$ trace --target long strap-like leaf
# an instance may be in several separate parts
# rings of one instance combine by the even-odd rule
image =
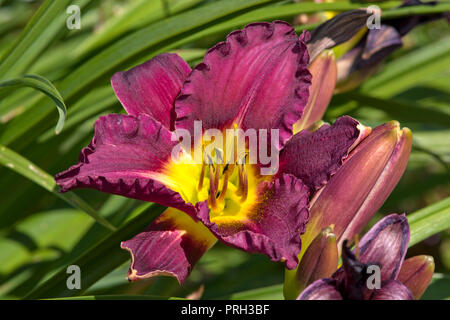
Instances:
[[[63,194],[57,191],[58,188],[53,177],[30,161],[17,153],[4,146],[0,145],[0,164],[10,169],[27,178],[48,191],[54,194],[72,206],[85,212],[103,226],[113,231],[117,229],[114,226],[101,216],[85,202],[74,193],[70,192]]]
[[[61,95],[53,84],[47,79],[43,77],[38,75],[28,74],[13,79],[1,81],[0,84],[0,90],[4,88],[21,86],[25,86],[33,88],[42,92],[51,98],[57,106],[59,114],[59,119],[56,126],[55,130],[56,134],[60,133],[64,125],[67,111],[66,106],[63,99]]]

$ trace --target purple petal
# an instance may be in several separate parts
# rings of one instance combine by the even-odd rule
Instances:
[[[336,284],[334,280],[326,278],[324,279],[320,279],[314,282],[305,289],[299,296],[296,300],[343,300],[342,296],[336,288]]]
[[[364,236],[359,243],[360,259],[362,263],[369,264],[377,264],[381,266],[381,282],[396,279],[400,271],[408,246],[410,233],[409,232],[409,226],[405,215],[392,214],[387,216],[374,225]]]
[[[348,240],[344,240],[342,247],[342,267],[337,270],[332,276],[337,282],[338,287],[346,299],[355,300],[367,300],[373,292],[367,287],[367,281],[370,275],[367,270],[368,265],[361,262],[351,250],[348,244]]]
[[[309,192],[300,180],[291,175],[284,175],[272,182],[262,182],[258,187],[258,197],[254,205],[241,215],[245,217],[239,221],[230,222],[210,219],[207,204],[202,202],[198,204],[199,217],[218,239],[227,244],[248,252],[265,254],[270,257],[272,261],[284,261],[288,269],[294,269],[298,263],[298,255],[301,249],[300,234],[304,233],[309,214],[307,208]]]
[[[187,63],[180,57],[175,54],[166,53],[157,56],[143,64],[124,72],[118,72],[112,77],[111,82],[116,95],[129,115],[137,115],[143,113],[152,116],[164,125],[168,129],[172,128],[174,119],[174,101],[180,90],[184,81],[191,70]]]
[[[402,46],[401,36],[395,28],[385,25],[381,25],[379,29],[373,29],[368,32],[364,48],[362,52],[361,61],[359,61],[359,65],[355,67],[359,68],[363,67],[367,65],[375,65],[381,61],[385,60],[391,53]]]
[[[307,102],[311,76],[306,68],[309,58],[302,36],[298,38],[293,28],[285,22],[277,21],[271,23],[256,23],[248,25],[242,30],[235,31],[228,35],[227,40],[218,44],[207,52],[203,62],[197,65],[186,81],[175,104],[175,109],[177,116],[176,127],[187,129],[193,132],[193,120],[201,120],[204,129],[214,128],[218,129],[231,128],[235,125],[244,130],[251,128],[258,129],[280,129],[280,139],[282,143],[292,135],[292,126],[300,117]]]
[[[132,281],[161,275],[172,276],[176,278],[181,285],[186,278],[195,264],[200,258],[217,240],[201,222],[195,222],[191,217],[180,211],[173,209],[167,209],[164,213],[147,228],[144,232],[140,233],[130,240],[121,243],[121,247],[129,251],[131,255],[131,263],[128,275],[128,279]]]
[[[397,280],[392,280],[381,287],[383,288],[376,290],[371,299],[372,300],[414,300],[413,296],[410,290],[399,281]]]
[[[354,144],[367,135],[365,130],[360,130],[361,126],[357,121],[347,116],[338,119],[332,126],[324,125],[314,132],[309,132],[305,130],[298,133],[290,139],[280,153],[280,166],[279,173],[287,173],[292,174],[303,181],[307,186],[313,190],[317,189],[327,182],[331,175],[334,174],[341,165],[343,160],[348,154]]]
[[[81,151],[78,164],[55,176],[55,180],[61,188],[61,192],[65,192],[75,188],[90,188],[109,193],[115,194],[146,201],[155,202],[166,206],[170,206],[194,214],[194,207],[190,204],[186,204],[179,194],[167,188],[163,182],[165,177],[162,171],[165,165],[170,159],[173,146],[179,142],[171,142],[171,132],[158,122],[154,120],[148,115],[142,114],[137,117],[117,114],[111,114],[99,118],[96,123],[94,137],[90,145]]]

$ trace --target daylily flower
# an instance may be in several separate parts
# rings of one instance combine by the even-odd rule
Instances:
[[[311,251],[309,247],[312,242],[323,229],[332,225],[338,251],[342,248],[342,244],[345,239],[352,239],[356,235],[360,233],[383,204],[399,181],[405,170],[410,154],[412,142],[411,131],[407,128],[400,129],[399,122],[392,121],[375,128],[350,154],[336,173],[323,188],[316,192],[310,202],[310,218],[305,232],[302,236],[302,252],[300,256],[301,264],[312,264],[305,260],[315,260],[318,253],[314,250],[306,255],[307,250]],[[286,271],[284,291],[286,298],[295,299],[306,283],[297,280],[303,278],[304,270],[299,266],[296,271]]]
[[[355,251],[351,251],[347,241],[343,241],[342,256],[342,266],[329,278],[325,278],[315,281],[302,292],[298,298],[300,300],[341,300],[345,299],[356,300],[407,300],[418,299],[430,282],[434,267],[433,259],[428,257],[425,267],[422,256],[404,261],[409,241],[409,226],[405,215],[391,214],[382,219],[365,234]],[[378,288],[377,287],[376,270],[380,269]],[[405,270],[401,264],[407,265]]]
[[[198,259],[218,240],[230,246],[254,253],[266,254],[272,261],[283,261],[288,269],[296,268],[301,247],[300,234],[304,233],[309,214],[308,207],[309,195],[321,188],[338,169],[346,156],[370,131],[348,116],[340,118],[331,126],[326,124],[314,132],[302,131],[293,136],[292,127],[300,118],[307,102],[311,76],[308,70],[309,56],[305,43],[306,33],[298,37],[292,27],[284,22],[278,21],[271,23],[255,23],[228,35],[227,40],[218,44],[208,51],[203,62],[192,69],[176,54],[162,54],[143,64],[128,71],[115,74],[112,79],[112,87],[129,115],[113,114],[101,117],[96,123],[94,137],[90,145],[81,151],[79,163],[55,177],[63,192],[76,188],[92,188],[100,191],[157,203],[170,207],[144,231],[121,245],[132,254],[128,279],[133,280],[159,275],[173,275],[182,284]],[[203,133],[212,128],[224,133],[227,129],[279,130],[279,139],[271,144],[279,154],[279,167],[272,175],[261,175],[262,162],[251,164],[247,157],[233,153],[232,162],[226,164],[214,163],[207,153],[198,164],[193,160],[192,149],[179,153],[183,161],[173,161],[171,152],[180,144],[174,132],[181,129],[195,137],[196,121],[201,121]],[[215,149],[215,157],[224,155],[237,146],[224,145],[222,150]],[[202,141],[193,141],[194,152],[206,148]],[[267,142],[261,138],[258,142],[261,146]]]

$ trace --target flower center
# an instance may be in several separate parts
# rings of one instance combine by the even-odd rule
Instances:
[[[228,145],[224,144],[222,149],[217,147],[212,148],[209,144],[199,146],[197,151],[201,151],[201,157],[195,161],[195,152],[183,152],[178,162],[171,162],[165,169],[163,173],[167,178],[164,183],[182,196],[183,200],[194,205],[202,201],[207,201],[210,211],[210,221],[217,223],[233,224],[237,220],[247,220],[247,215],[257,200],[257,186],[267,176],[261,176],[257,165],[251,164],[246,148],[237,148],[235,142]],[[230,154],[226,153],[227,149]]]
[[[218,163],[214,164],[212,159],[208,154],[208,159],[207,163],[203,162],[201,166],[201,171],[197,188],[200,193],[204,187],[205,174],[207,174],[209,182],[208,199],[208,203],[211,210],[215,213],[219,213],[225,209],[225,201],[227,192],[234,192],[234,195],[239,198],[239,202],[243,203],[247,200],[249,187],[248,182],[246,155],[241,159],[232,164],[228,163],[227,164]],[[222,153],[216,149],[216,156]],[[233,186],[232,190],[229,191],[228,186]],[[235,170],[238,172],[236,177]],[[230,199],[234,197],[227,197]]]

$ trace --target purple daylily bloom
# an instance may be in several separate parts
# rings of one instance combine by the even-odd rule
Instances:
[[[429,283],[434,267],[430,268],[432,260],[427,259],[428,263],[423,263],[422,256],[404,261],[409,241],[409,226],[405,215],[391,214],[382,219],[369,230],[361,240],[355,253],[349,249],[347,240],[343,242],[342,255],[342,266],[329,278],[321,278],[310,285],[299,295],[298,300],[341,300],[345,299],[356,300],[411,300],[420,297]],[[367,281],[373,272],[369,272],[369,266],[378,266],[381,271],[379,288],[370,288]]]
[[[56,176],[56,181],[63,192],[76,188],[88,188],[163,205],[169,208],[145,230],[131,239],[122,243],[122,247],[131,253],[131,264],[128,279],[133,280],[159,275],[175,276],[181,284],[200,257],[218,240],[228,245],[248,252],[265,254],[273,261],[283,261],[288,269],[297,267],[301,244],[300,236],[304,231],[309,216],[308,205],[309,196],[325,184],[337,170],[353,147],[366,137],[369,130],[350,117],[339,118],[333,125],[325,125],[314,132],[302,131],[293,135],[292,127],[300,118],[307,102],[311,76],[308,70],[309,57],[305,42],[306,33],[298,36],[290,25],[281,21],[270,23],[254,23],[228,35],[227,40],[218,44],[209,50],[201,63],[191,70],[185,61],[175,54],[162,54],[131,70],[114,74],[111,85],[129,115],[113,114],[101,117],[96,123],[94,138],[89,146],[81,151],[79,163]],[[170,154],[179,141],[172,141],[174,129],[182,129],[195,135],[194,121],[202,120],[203,130],[212,129],[223,131],[230,128],[279,130],[279,169],[275,175],[261,176],[258,165],[237,162],[226,166],[173,162]]]

